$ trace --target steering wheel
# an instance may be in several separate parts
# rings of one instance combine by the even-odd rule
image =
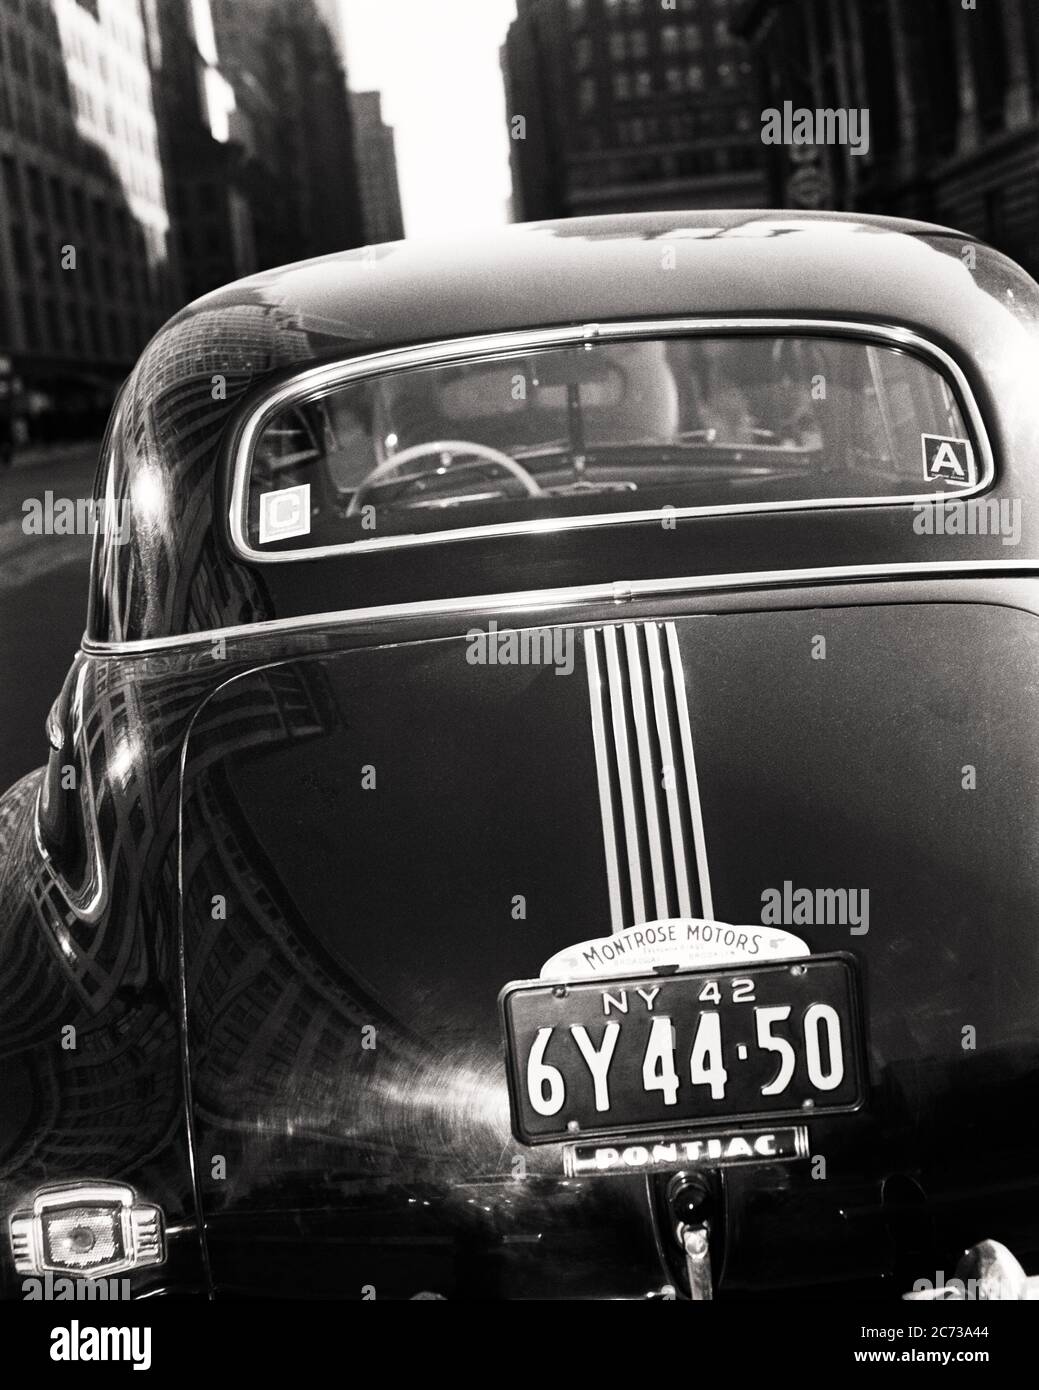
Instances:
[[[355,490],[347,509],[347,516],[356,515],[364,504],[364,500],[374,487],[402,465],[429,455],[439,455],[441,466],[445,468],[451,466],[457,457],[468,455],[472,459],[482,460],[498,465],[520,482],[528,496],[543,497],[545,493],[536,480],[522,465],[501,450],[474,441],[454,440],[437,440],[416,444],[386,458],[362,480]]]

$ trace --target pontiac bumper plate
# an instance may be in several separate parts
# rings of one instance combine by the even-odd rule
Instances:
[[[857,1109],[863,1103],[865,1074],[855,962],[844,953],[791,962],[559,983],[528,981],[507,985],[499,996],[505,1036],[513,1131],[521,1143],[537,1144],[610,1136],[632,1137],[734,1122],[774,1120]]]
[[[570,1144],[563,1147],[564,1172],[570,1177],[592,1174],[687,1170],[694,1168],[769,1163],[807,1158],[809,1153],[808,1132],[806,1126],[784,1126],[779,1128],[718,1131],[693,1135],[647,1138],[638,1143],[600,1144]]]

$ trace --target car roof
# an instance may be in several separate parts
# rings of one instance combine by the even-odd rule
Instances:
[[[197,300],[172,321],[260,304],[273,308],[284,325],[303,331],[310,356],[561,323],[687,314],[852,316],[907,323],[954,341],[967,329],[985,296],[965,262],[964,247],[981,245],[963,233],[929,223],[858,214],[750,211],[664,212],[539,222],[392,243],[336,253],[249,276]]]

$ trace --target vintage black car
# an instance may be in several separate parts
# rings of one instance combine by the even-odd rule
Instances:
[[[121,1278],[131,1293],[474,1299],[947,1295],[964,1250],[986,1296],[1023,1297],[1039,1267],[1039,287],[1003,256],[950,229],[882,218],[760,213],[652,214],[529,225],[469,239],[379,246],[261,273],[193,302],[151,341],[121,393],[103,447],[86,634],[47,722],[48,762],[0,799],[0,1198],[5,1215],[2,1293],[21,1298],[33,1281]]]

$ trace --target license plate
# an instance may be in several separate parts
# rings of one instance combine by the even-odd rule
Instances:
[[[523,1143],[537,1144],[600,1136],[659,1133],[693,1125],[851,1111],[863,1104],[865,1071],[855,962],[851,956],[836,954],[765,965],[559,983],[516,982],[500,994],[514,1135]]]

